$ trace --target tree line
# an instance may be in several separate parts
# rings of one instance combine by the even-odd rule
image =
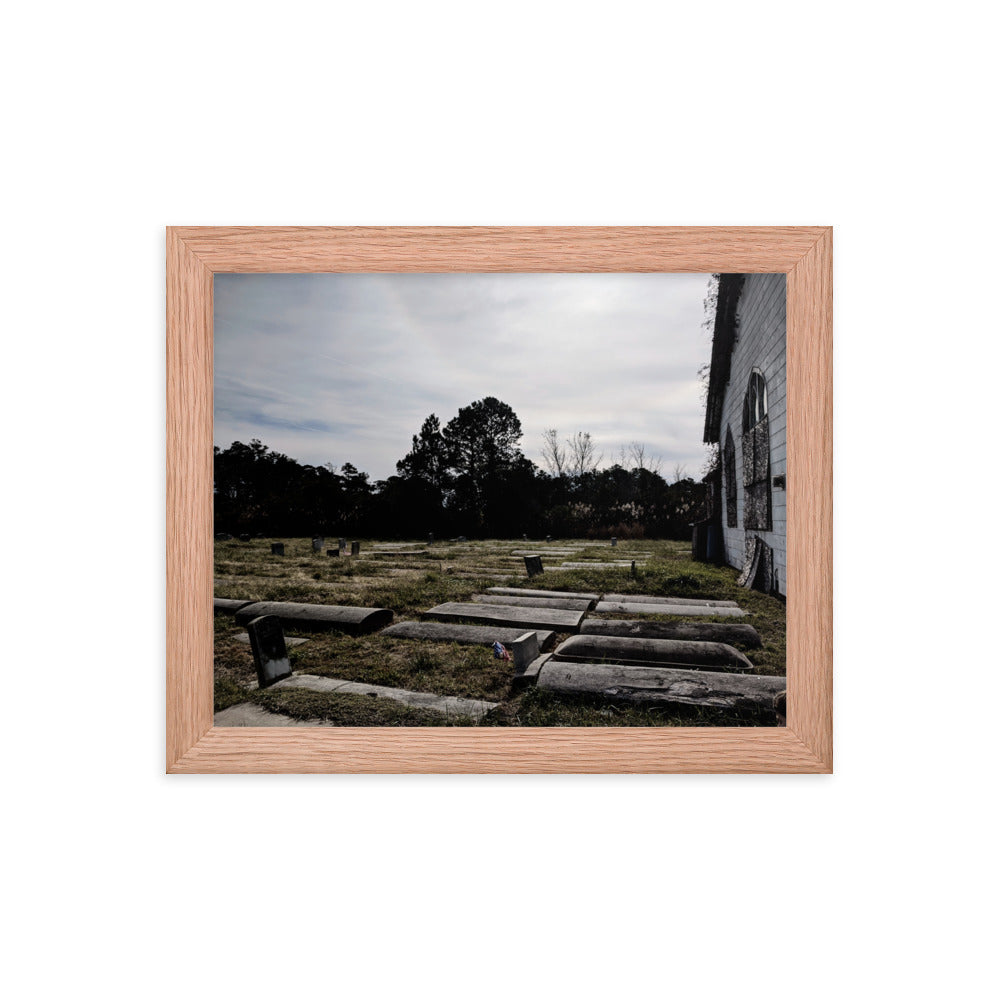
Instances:
[[[602,470],[590,435],[581,431],[561,444],[556,430],[545,431],[543,446],[544,471],[524,456],[520,448],[521,422],[511,407],[492,396],[469,404],[443,427],[434,413],[424,421],[407,454],[396,463],[396,475],[375,482],[349,462],[339,467],[306,465],[270,449],[257,439],[214,450],[214,503],[216,532],[290,537],[316,534],[390,538],[470,536],[474,537],[637,537],[690,538],[690,523],[699,517],[703,488],[679,469],[669,484],[637,444],[623,451],[616,463]]]

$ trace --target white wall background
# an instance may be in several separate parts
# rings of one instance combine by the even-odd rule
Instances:
[[[9,507],[4,523],[4,977],[13,997],[503,996],[922,997],[986,995],[996,976],[988,957],[996,942],[996,654],[988,638],[995,586],[979,510],[992,498],[984,389],[997,364],[992,8],[960,0],[946,9],[887,3],[808,8],[798,3],[649,5],[511,4],[66,4],[12,8],[4,20],[3,405]],[[164,777],[163,772],[164,225],[193,223],[830,224],[836,225],[836,774],[831,777]]]

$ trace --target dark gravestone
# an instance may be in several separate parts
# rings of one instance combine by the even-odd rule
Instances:
[[[340,552],[339,548],[334,548],[332,549],[327,549],[327,553],[328,557],[340,557]]]
[[[529,578],[543,573],[543,569],[541,557],[537,556],[527,556],[523,558]]]
[[[319,553],[323,550],[325,539],[319,536],[312,537],[312,549],[314,553]]]
[[[254,619],[246,625],[249,636],[260,688],[267,687],[292,674],[280,621],[276,616],[266,615]]]
[[[342,553],[346,552],[347,542],[345,538],[338,538],[338,547]]]
[[[636,562],[634,559],[631,564],[631,575],[633,579],[637,579],[638,573],[637,575]]]
[[[219,541],[227,541],[232,540],[233,536],[230,534],[225,532],[221,532],[216,534],[215,538]]]
[[[427,541],[429,545],[434,543],[434,537],[433,533],[429,533],[428,536]]]
[[[284,547],[284,543],[271,543],[271,555],[279,555],[283,556],[285,554]]]
[[[616,537],[612,536],[611,539],[611,544],[612,548],[617,546],[617,541],[618,541]]]
[[[250,542],[250,535],[245,533],[239,536],[240,542]]]
[[[359,556],[360,552],[360,541],[352,541],[351,546],[351,556]]]
[[[551,535],[547,535],[545,540],[548,544],[549,543],[552,541],[552,537]]]

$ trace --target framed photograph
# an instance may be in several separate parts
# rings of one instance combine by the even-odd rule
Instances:
[[[173,227],[167,229],[167,773],[473,772],[826,773],[832,772],[832,230],[828,227],[321,228]]]

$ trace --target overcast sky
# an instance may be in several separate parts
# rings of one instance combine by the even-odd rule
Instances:
[[[215,275],[215,445],[254,439],[305,464],[340,466],[349,461],[376,480],[395,474],[395,463],[406,454],[425,417],[434,412],[444,426],[462,406],[491,395],[509,404],[522,422],[522,452],[541,466],[542,431],[555,427],[563,439],[580,430],[591,433],[607,467],[631,441],[662,461],[662,473],[670,480],[678,463],[698,479],[706,456],[701,442],[704,419],[698,368],[710,358],[710,335],[701,328],[708,275],[638,274],[423,274]]]

